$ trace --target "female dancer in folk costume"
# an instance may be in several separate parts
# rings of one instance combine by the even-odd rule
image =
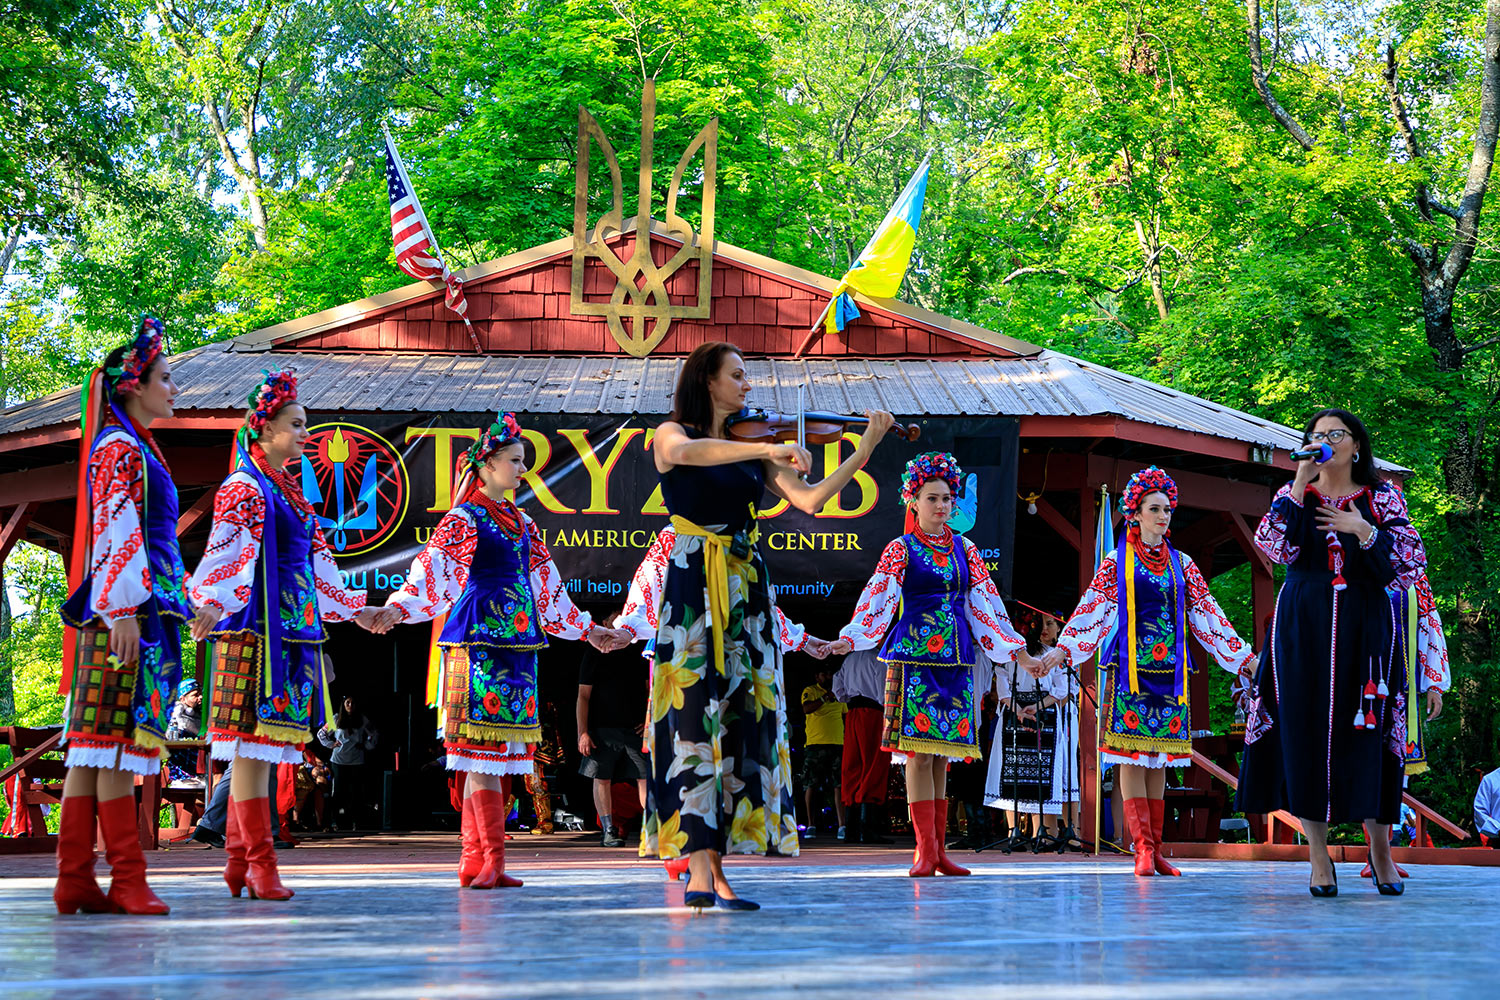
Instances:
[[[434,620],[435,644],[441,653],[442,720],[447,770],[467,772],[462,810],[462,847],[458,876],[460,885],[477,890],[523,884],[505,873],[504,842],[511,775],[531,775],[542,732],[536,653],[547,644],[547,636],[587,640],[602,651],[619,647],[626,637],[594,623],[588,613],[575,607],[535,523],[505,495],[519,487],[526,468],[521,428],[513,414],[504,413],[459,458],[455,472],[455,506],[441,519],[426,547],[412,563],[405,586],[391,595],[374,624],[379,633],[398,623]]]
[[[670,523],[660,529],[633,576],[624,607],[615,622],[615,627],[628,634],[631,641],[642,639],[654,640],[659,626],[659,614],[664,592],[668,564],[677,541],[676,530]],[[773,608],[777,643],[783,653],[803,651],[818,659],[825,658],[825,642],[808,634],[803,626],[788,620],[780,606]],[[656,818],[652,809],[644,818],[640,848],[641,857],[657,854]],[[654,755],[653,736],[654,708],[648,692],[647,717],[643,738],[643,751],[649,759]],[[675,880],[688,870],[688,855],[664,861],[667,874]],[[784,766],[788,769],[777,776],[781,788],[791,788],[790,759],[778,756],[778,768]],[[649,652],[645,654],[651,667],[648,691],[654,690],[655,676],[653,655]],[[784,698],[778,705],[782,732],[788,729]],[[779,663],[775,684],[777,691],[784,691],[784,680]],[[654,800],[648,775],[648,795]]]
[[[974,642],[984,649],[983,664],[1007,664],[1014,656],[1035,667],[1022,639],[1013,629],[1000,596],[976,547],[948,526],[955,498],[961,494],[962,471],[952,454],[932,452],[920,455],[907,464],[900,496],[907,509],[907,533],[887,545],[849,623],[826,649],[833,656],[881,645],[880,659],[887,665],[883,746],[905,765],[908,804],[917,841],[917,856],[908,874],[915,877],[970,874],[948,858],[945,848],[947,766],[950,760],[980,759],[978,697],[992,685],[991,669],[978,676]]]
[[[170,417],[177,392],[163,347],[162,326],[156,318],[144,317],[134,341],[114,350],[84,388],[83,403],[86,482],[79,495],[80,546],[87,545],[88,563],[79,585],[60,611],[65,623],[77,630],[75,662],[62,690],[67,694],[66,773],[57,846],[58,877],[53,898],[59,913],[90,912],[165,914],[170,909],[149,888],[139,839],[134,791],[135,775],[162,771],[165,733],[181,673],[180,626],[190,615],[176,533],[179,499],[167,465],[148,428],[156,419]],[[107,897],[94,877],[96,816],[113,878]]]
[[[1134,842],[1136,876],[1181,875],[1160,852],[1164,816],[1165,767],[1188,767],[1192,752],[1188,676],[1192,666],[1186,646],[1189,631],[1218,663],[1236,676],[1235,699],[1243,700],[1256,656],[1251,646],[1236,634],[1193,561],[1168,543],[1170,520],[1179,500],[1176,484],[1163,470],[1153,466],[1132,475],[1119,501],[1128,526],[1115,552],[1108,554],[1061,634],[1056,647],[1043,656],[1044,666],[1082,665],[1110,635],[1113,642],[1100,653],[1102,732],[1101,766],[1119,765],[1126,820]]]
[[[1376,475],[1369,436],[1362,422],[1349,411],[1328,408],[1314,414],[1303,429],[1307,446],[1321,446],[1323,461],[1302,460],[1293,481],[1278,492],[1256,535],[1257,546],[1271,559],[1288,567],[1257,676],[1248,721],[1237,806],[1247,812],[1289,811],[1300,819],[1309,843],[1312,896],[1336,896],[1336,874],[1325,847],[1329,823],[1362,821],[1370,845],[1371,877],[1381,895],[1400,895],[1404,887],[1389,850],[1391,824],[1399,820],[1404,773],[1412,739],[1410,698],[1424,694],[1429,721],[1439,715],[1447,679],[1445,644],[1425,576],[1426,553],[1399,491]]]
[[[233,760],[226,834],[225,882],[235,897],[248,885],[252,898],[286,900],[294,894],[280,882],[267,802],[269,769],[280,763],[300,763],[303,747],[333,715],[322,653],[324,622],[356,621],[368,629],[376,612],[365,608],[365,592],[345,589],[313,509],[284,467],[300,456],[308,436],[306,412],[297,399],[297,379],[292,369],[269,374],[251,391],[245,423],[236,436],[236,467],[218,489],[206,551],[193,577],[190,594],[197,611],[192,624],[193,639],[208,642],[212,682],[208,735],[215,760]]]
[[[652,708],[658,851],[664,859],[690,855],[687,905],[754,909],[756,904],[737,898],[723,873],[723,853],[797,853],[796,824],[789,783],[790,765],[773,591],[757,542],[756,506],[767,487],[802,511],[813,514],[849,482],[894,421],[888,412],[870,411],[869,424],[855,452],[822,482],[812,486],[798,477],[810,467],[810,454],[799,446],[727,440],[725,419],[744,408],[749,386],[741,353],[731,344],[700,345],[685,361],[674,393],[675,413],[656,430],[652,452],[676,536],[667,570],[656,640]]]

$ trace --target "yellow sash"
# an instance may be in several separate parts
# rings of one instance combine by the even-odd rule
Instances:
[[[715,667],[720,676],[725,675],[724,650],[724,631],[728,624],[730,608],[729,577],[731,561],[741,567],[748,564],[748,560],[736,559],[730,552],[733,536],[714,533],[674,513],[670,519],[677,536],[702,537],[708,601],[714,640]],[[747,536],[752,547],[758,542],[759,532],[755,509],[751,505],[752,527]]]

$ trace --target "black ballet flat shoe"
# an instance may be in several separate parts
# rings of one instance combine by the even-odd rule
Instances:
[[[1330,898],[1338,896],[1337,877],[1336,868],[1332,868],[1333,882],[1328,885],[1321,885],[1309,884],[1309,891],[1312,896],[1316,898]]]
[[[1371,882],[1376,887],[1379,894],[1385,896],[1400,896],[1404,894],[1404,882],[1399,880],[1392,883],[1384,883],[1379,881],[1372,867],[1370,878]]]
[[[725,909],[739,911],[752,911],[760,909],[760,905],[752,901],[740,898],[728,898],[715,894],[718,905]]]
[[[700,910],[714,907],[718,898],[715,892],[709,891],[686,891],[684,895],[684,904],[689,907]]]

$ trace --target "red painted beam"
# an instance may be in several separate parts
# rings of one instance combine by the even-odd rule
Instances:
[[[25,530],[32,517],[35,507],[34,503],[22,503],[15,508],[0,531],[0,564],[3,564],[10,551],[19,540],[24,537]]]
[[[1068,522],[1066,518],[1044,498],[1038,497],[1035,502],[1037,509],[1037,514],[1066,542],[1077,552],[1082,550],[1081,536],[1078,528]]]

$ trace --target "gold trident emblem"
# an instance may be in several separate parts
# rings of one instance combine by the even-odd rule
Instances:
[[[629,260],[622,260],[606,241],[623,233],[622,174],[615,151],[595,119],[582,105],[579,109],[578,160],[575,176],[575,199],[570,308],[573,315],[605,317],[612,335],[625,352],[636,357],[647,357],[666,335],[673,319],[708,319],[710,314],[718,118],[714,119],[698,133],[677,164],[666,199],[665,232],[682,240],[682,245],[663,265],[657,265],[651,251],[651,183],[655,98],[654,81],[646,81],[643,94],[638,206],[634,227],[635,245]],[[590,230],[587,225],[591,143],[597,143],[612,174],[613,208]],[[701,235],[676,213],[676,203],[685,170],[700,147],[704,150]],[[590,257],[599,260],[614,275],[616,283],[608,302],[584,300],[585,267]],[[697,261],[697,300],[693,305],[671,303],[665,282],[692,261]]]

